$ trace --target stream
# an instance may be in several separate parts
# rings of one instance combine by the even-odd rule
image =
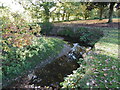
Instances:
[[[80,65],[76,62],[80,59],[78,58],[82,58],[82,56],[85,52],[86,54],[86,47],[79,45],[79,43],[74,43],[67,40],[69,45],[71,46],[70,50],[68,51],[66,55],[60,56],[62,57],[57,58],[50,63],[47,64],[43,67],[41,67],[35,68],[33,72],[27,75],[22,76],[20,80],[16,80],[15,82],[11,83],[12,84],[6,87],[7,88],[36,88],[34,87],[39,88],[43,88],[41,87],[47,88],[47,86],[50,87],[59,89],[61,87],[59,83],[64,81],[64,77],[65,77],[70,74],[72,74],[72,71],[77,69],[79,66]],[[91,49],[90,46],[89,49]]]

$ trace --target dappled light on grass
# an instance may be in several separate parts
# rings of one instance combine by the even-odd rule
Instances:
[[[107,88],[116,88],[120,86],[118,86],[119,84],[118,77],[119,75],[117,63],[119,62],[115,59],[111,57],[104,55],[97,54],[99,55],[94,55],[95,59],[93,59],[97,62],[94,63],[95,67],[94,74],[93,73],[93,78],[97,83],[100,88],[104,87]]]
[[[103,29],[103,31],[105,35],[99,42],[95,44],[96,51],[98,48],[98,52],[100,50],[104,51],[100,53],[103,53],[109,56],[113,57],[117,59],[118,57],[118,46],[119,48],[118,43],[118,29]]]
[[[118,39],[117,34],[114,35],[117,37],[113,37],[111,36],[115,33],[112,33],[112,32],[117,31],[119,30],[116,29],[107,29],[103,30],[104,32],[104,33],[108,34],[103,38],[105,39],[102,39],[95,45],[97,54],[93,56],[97,57],[96,58],[96,60],[99,60],[96,62],[99,62],[98,65],[95,65],[99,67],[98,68],[99,74],[98,72],[97,77],[94,76],[98,82],[99,83],[103,83],[99,85],[100,87],[113,88],[118,88],[120,83],[119,84],[118,76],[120,75],[119,70],[118,64],[120,61],[118,59]],[[110,42],[114,42],[115,39],[117,41],[116,43],[112,43]],[[110,31],[111,31],[112,31],[111,33],[106,33]]]
[[[118,45],[117,43],[119,42],[115,43],[109,43],[109,41],[110,39],[110,42],[114,42],[114,40],[118,41],[118,37],[112,37],[111,33],[112,34],[113,34],[112,32],[110,33],[107,32],[112,31],[114,32],[115,30],[115,32],[119,30],[117,29],[103,29],[104,33],[107,34],[107,35],[102,38],[106,38],[105,39],[101,39],[98,43],[95,44],[96,52],[97,52],[96,55],[93,56],[95,57],[97,62],[95,63],[98,65],[95,65],[95,69],[96,68],[98,73],[92,77],[97,80],[95,81],[98,81],[99,87],[114,88],[118,88],[120,83],[119,84],[118,76],[120,75],[118,71],[119,67],[118,66],[119,61],[118,60]],[[116,34],[115,34],[116,36],[118,35]],[[107,39],[107,43],[106,41]],[[101,83],[103,84],[100,84]]]
[[[84,60],[86,60],[86,64],[84,63],[81,64],[79,68],[75,71],[73,71],[73,74],[69,75],[67,76],[69,77],[66,77],[64,82],[62,83],[63,87],[64,88],[68,87],[69,88],[78,88],[76,87],[85,88],[118,88],[120,83],[119,82],[118,78],[119,74],[118,67],[118,61],[115,59],[111,57],[105,55],[95,54],[97,55],[93,54],[95,55],[89,57],[87,56],[88,57]]]

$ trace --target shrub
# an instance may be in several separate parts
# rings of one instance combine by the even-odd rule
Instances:
[[[21,20],[21,24],[19,23],[13,22],[5,24],[2,25],[2,57],[3,61],[2,64],[3,76],[10,75],[9,79],[11,77],[12,73],[14,73],[18,74],[18,71],[20,71],[16,68],[20,68],[22,66],[27,55],[26,56],[26,52],[28,52],[28,50],[26,48],[31,45],[32,45],[36,37],[33,34],[33,33],[40,30],[40,28],[35,25],[33,30],[34,31],[30,31],[30,28],[27,23],[24,22],[24,20]],[[35,31],[34,30],[35,28],[37,30]]]
[[[96,28],[91,28],[81,27],[75,30],[74,30],[71,28],[65,27],[65,29],[58,32],[58,35],[65,36],[72,38],[80,39],[79,40],[80,42],[84,42],[89,45],[92,46],[103,36],[103,33],[100,29]]]
[[[76,33],[77,36],[79,33],[79,37],[80,41],[82,41],[89,44],[93,46],[103,35],[103,33],[100,29],[94,28],[86,28],[82,27],[78,29]]]
[[[23,47],[31,44],[32,43],[32,39],[34,39],[34,35],[32,34],[37,33],[41,32],[40,31],[40,27],[37,25],[33,25],[35,26],[31,25],[31,26],[25,23],[20,22],[22,23],[21,24],[15,23],[9,23],[2,25],[2,40],[3,44],[3,49],[4,51],[6,47],[4,47],[4,46],[11,47]],[[31,31],[30,28],[30,27],[32,27]]]
[[[53,24],[49,22],[45,22],[40,24],[39,24],[41,28],[41,32],[42,34],[46,34],[46,35],[50,33],[53,27]]]
[[[67,27],[65,27],[64,30],[59,31],[58,34],[59,35],[64,36],[68,36],[72,37],[74,34],[73,30],[71,28]]]

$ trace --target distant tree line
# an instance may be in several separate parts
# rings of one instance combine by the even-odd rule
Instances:
[[[16,0],[19,4],[23,6],[25,10],[29,11],[33,19],[39,20],[40,18],[41,22],[47,22],[64,21],[75,20],[86,19],[84,20],[89,19],[97,19],[102,20],[104,18],[109,18],[108,23],[112,22],[112,17],[120,17],[120,3],[118,2],[63,2],[59,1],[55,2],[45,2],[42,0]]]

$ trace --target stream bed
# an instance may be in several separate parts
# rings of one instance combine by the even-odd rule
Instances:
[[[22,76],[20,79],[15,81],[5,88],[33,88],[38,87],[36,88],[44,87],[48,87],[59,88],[61,87],[59,83],[64,81],[64,77],[66,77],[68,75],[73,73],[72,71],[77,69],[79,66],[80,65],[76,62],[80,59],[78,58],[82,58],[82,56],[85,52],[86,48],[82,46],[81,46],[77,43],[72,43],[71,46],[71,48],[69,52],[67,52],[67,54],[57,58],[51,62],[47,64],[43,67],[41,67],[35,68],[33,72],[27,75]]]
[[[79,65],[75,60],[71,61],[70,59],[67,58],[69,57],[63,56],[57,59],[53,62],[49,64],[47,64],[44,68],[40,69],[39,68],[35,70],[35,75],[37,76],[33,79],[31,79],[30,84],[33,84],[39,86],[47,86],[58,87],[60,82],[62,82],[64,77],[68,75],[69,74],[71,74],[73,70],[77,69],[79,66]]]
[[[78,65],[77,60],[72,60],[68,57],[65,55],[55,60],[49,64],[48,64],[44,67],[40,68],[36,68],[33,73],[32,73],[28,75],[23,76],[21,79],[22,80],[16,81],[15,82],[11,84],[9,88],[32,88],[41,86],[42,87],[47,86],[56,88],[60,88],[60,82],[64,81],[64,77],[65,77],[70,74],[71,74],[73,70],[75,70],[79,67],[79,63]]]

